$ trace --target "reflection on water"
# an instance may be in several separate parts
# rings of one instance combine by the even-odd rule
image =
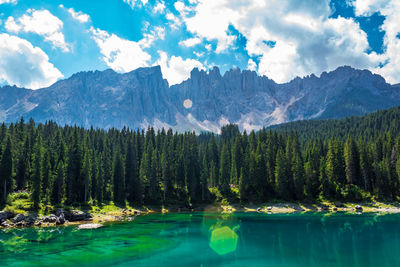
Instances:
[[[210,241],[210,246],[214,251],[220,255],[222,255],[227,254],[236,250],[238,241],[238,235],[231,229],[227,226],[223,226],[212,231]]]
[[[240,213],[229,214],[215,213],[181,213],[177,214],[154,214],[138,217],[135,221],[122,224],[114,224],[95,230],[78,230],[74,227],[16,229],[0,230],[0,266],[121,266],[288,266],[400,266],[400,259],[397,255],[400,250],[400,215],[380,215],[369,214],[357,215],[309,213],[305,214],[274,214]]]

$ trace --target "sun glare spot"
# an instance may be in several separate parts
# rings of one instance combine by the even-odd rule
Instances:
[[[186,99],[185,101],[184,99],[183,106],[187,109],[191,108],[193,103],[192,102],[190,99]]]

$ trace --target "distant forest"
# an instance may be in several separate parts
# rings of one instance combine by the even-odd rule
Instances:
[[[272,200],[299,201],[314,201],[324,199],[350,201],[370,200],[374,198],[392,200],[400,196],[400,107],[360,117],[336,120],[294,122],[269,129],[241,133],[236,125],[223,126],[220,135],[206,133],[198,135],[192,132],[175,133],[171,130],[156,131],[152,128],[134,131],[126,128],[119,130],[86,129],[75,126],[60,126],[53,122],[37,124],[31,119],[27,123],[22,119],[14,124],[0,125],[0,141],[2,145],[0,159],[0,199],[3,207],[10,193],[22,190],[28,192],[35,210],[44,205],[70,206],[113,202],[122,205],[185,205],[217,202],[260,203]]]

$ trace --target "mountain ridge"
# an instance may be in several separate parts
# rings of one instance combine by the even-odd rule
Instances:
[[[63,124],[75,124],[87,127],[112,128],[121,128],[125,126],[132,128],[145,128],[151,125],[157,128],[172,128],[178,131],[194,130],[218,132],[221,126],[228,123],[237,123],[241,129],[256,130],[270,125],[299,120],[321,118],[339,118],[354,115],[361,115],[378,110],[400,105],[400,84],[394,85],[387,84],[384,78],[367,70],[358,70],[346,65],[329,72],[324,72],[318,77],[313,74],[301,78],[297,77],[286,83],[279,84],[265,76],[260,76],[255,72],[236,68],[226,71],[222,76],[218,67],[206,71],[195,68],[191,71],[189,78],[179,84],[170,86],[163,77],[160,65],[138,69],[122,74],[109,69],[102,71],[84,71],[76,73],[67,79],[61,80],[48,87],[34,90],[12,86],[0,86],[0,120],[7,122],[17,121],[21,116],[26,118],[31,117],[40,122],[51,120]],[[184,101],[189,99],[193,105],[188,108],[183,105]]]

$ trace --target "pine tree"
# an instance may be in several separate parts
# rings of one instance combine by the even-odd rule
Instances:
[[[114,166],[113,177],[113,186],[114,192],[113,190],[114,202],[116,203],[124,205],[125,203],[125,177],[122,160],[119,152],[116,153],[116,154]]]
[[[17,189],[20,190],[24,189],[26,185],[27,176],[29,172],[29,152],[30,154],[29,147],[29,140],[27,137],[24,142],[24,146],[23,151],[19,158],[18,157],[16,178]]]
[[[329,180],[326,171],[326,162],[325,158],[322,157],[320,160],[320,166],[319,177],[321,189],[320,190],[322,194],[325,198],[331,198],[335,192],[333,192],[334,190],[332,185],[334,182]]]
[[[2,190],[0,191],[1,197],[1,201],[5,201],[9,192],[12,190],[12,153],[11,142],[10,137],[8,137],[6,143],[6,145],[2,154],[2,156],[0,164],[0,185]]]
[[[382,199],[387,199],[389,198],[391,189],[390,188],[389,178],[390,172],[389,160],[385,157],[382,161],[377,164],[375,171],[377,178],[377,190],[378,196]]]
[[[52,196],[51,200],[53,205],[62,204],[65,197],[65,176],[64,163],[61,161],[59,161],[56,171],[56,179],[54,182],[52,189]]]
[[[372,165],[371,162],[370,157],[368,154],[366,145],[363,143],[359,146],[361,147],[360,152],[360,170],[362,179],[362,183],[364,190],[371,192],[373,191],[374,186]]]
[[[342,153],[340,141],[339,141],[335,138],[330,138],[328,146],[328,150],[326,158],[326,173],[328,180],[332,183],[341,184],[345,184],[345,174],[344,172],[345,166],[343,158],[343,153]]]
[[[361,180],[360,165],[360,159],[357,147],[355,142],[353,138],[352,137],[348,137],[345,143],[344,150],[345,165],[346,177],[348,183],[357,185],[362,186]]]
[[[161,158],[161,167],[163,186],[163,200],[165,203],[168,199],[172,199],[173,197],[173,176],[171,168],[172,166],[172,162],[168,147],[168,143],[166,141],[164,144],[162,153]]]
[[[136,150],[133,146],[132,141],[133,140],[129,139],[125,164],[125,178],[127,194],[127,198],[130,203],[139,202],[141,201],[139,195],[142,193],[140,193],[138,177],[138,169],[137,165],[138,163],[137,159]]]
[[[239,183],[239,188],[240,200],[242,203],[246,203],[250,198],[249,188],[250,184],[249,179],[249,169],[250,153],[248,148],[247,146],[246,152],[245,150],[243,164],[240,170]]]
[[[293,174],[294,189],[295,195],[297,200],[303,200],[304,198],[304,194],[305,176],[303,163],[301,158],[299,154],[296,154],[295,156],[293,168],[292,172]]]
[[[81,191],[80,180],[82,169],[82,151],[81,146],[79,141],[78,132],[76,128],[73,133],[72,140],[72,144],[69,150],[66,184],[67,190],[67,204],[71,204],[79,200],[79,194]]]
[[[236,136],[236,137],[232,147],[232,162],[231,166],[232,166],[231,170],[230,179],[231,183],[237,185],[239,182],[240,170],[242,166],[242,160],[243,154],[242,149],[241,138],[240,134]]]
[[[289,169],[288,162],[284,152],[280,149],[281,150],[278,150],[276,162],[275,173],[276,187],[278,194],[282,199],[289,200],[291,199],[290,191],[288,190],[290,186],[289,181],[288,171]]]
[[[229,150],[228,146],[229,145],[225,143],[222,148],[221,156],[220,175],[219,182],[220,180],[220,190],[225,193],[228,192],[229,188],[230,174],[230,163],[231,163]]]
[[[321,156],[321,149],[317,142],[309,142],[306,146],[306,161],[304,165],[305,173],[305,189],[307,197],[311,199],[315,199],[319,193],[319,186],[320,188],[319,179],[320,160]]]
[[[159,167],[159,163],[158,154],[156,149],[154,149],[153,151],[152,149],[151,162],[151,166],[149,172],[149,192],[148,190],[149,198],[150,202],[154,204],[158,204],[160,200],[160,189],[159,184],[160,178],[159,174],[160,172]]]
[[[48,149],[44,154],[42,165],[42,178],[41,193],[43,196],[43,202],[44,204],[48,204],[50,200],[50,198],[49,200],[51,190],[50,185],[50,184],[52,177],[50,161],[50,157]]]
[[[84,160],[83,160],[81,176],[82,182],[81,180],[82,186],[82,192],[81,196],[79,200],[86,203],[89,201],[90,193],[91,173],[91,163],[89,155],[89,151],[86,150],[84,154]]]
[[[32,197],[33,205],[34,209],[38,209],[41,201],[42,194],[41,190],[42,176],[42,156],[41,137],[39,134],[36,139],[35,145],[34,148],[34,162],[33,169],[34,169],[32,181]]]
[[[209,170],[208,170],[206,154],[204,154],[202,164],[200,181],[201,187],[201,199],[204,203],[204,201],[209,199],[208,180]]]

